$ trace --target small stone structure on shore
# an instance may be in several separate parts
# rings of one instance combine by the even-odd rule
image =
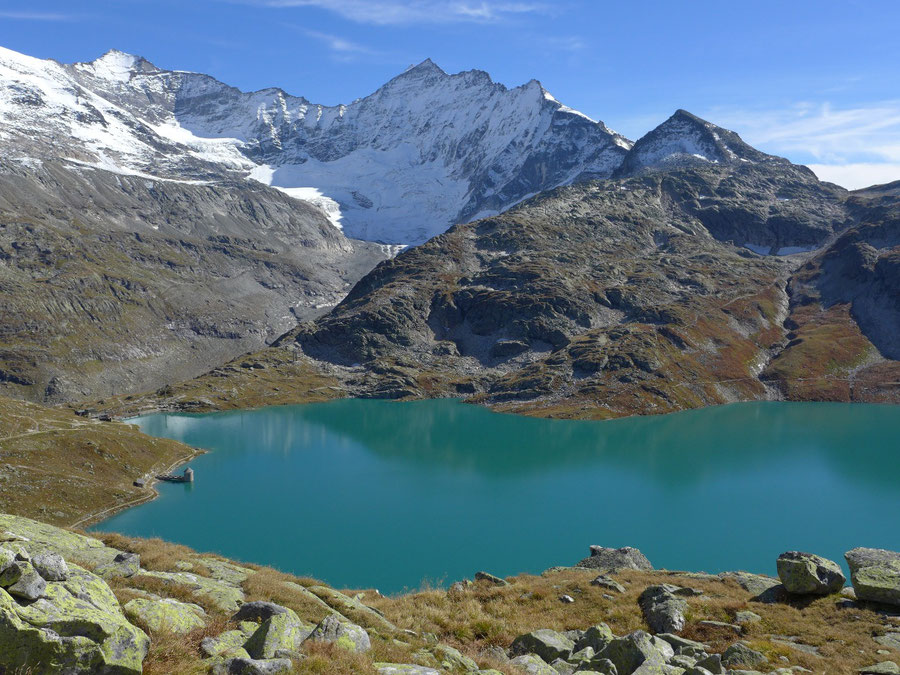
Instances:
[[[156,476],[158,480],[169,482],[186,483],[190,483],[194,482],[194,472],[190,467],[186,467],[182,475],[172,474],[161,474]]]

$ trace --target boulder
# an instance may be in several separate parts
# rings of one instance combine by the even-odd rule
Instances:
[[[526,654],[515,657],[508,663],[516,667],[524,673],[528,675],[558,675],[556,671],[541,658],[534,654]]]
[[[611,642],[616,639],[611,629],[606,624],[602,623],[588,629],[575,643],[574,652],[580,652],[587,648],[592,648],[595,653],[599,654]]]
[[[513,642],[510,648],[510,653],[516,655],[535,654],[548,663],[558,658],[567,659],[575,649],[575,643],[557,631],[546,629],[541,629],[518,636]]]
[[[126,603],[123,608],[125,614],[131,622],[141,626],[153,633],[166,632],[180,634],[188,633],[205,625],[205,613],[199,606],[181,602],[169,598],[159,600],[140,598],[135,598]]]
[[[479,670],[477,663],[454,648],[446,645],[439,644],[433,647],[430,652],[443,669],[453,673],[466,672],[475,672]]]
[[[709,651],[710,647],[702,643],[685,638],[669,633],[661,633],[656,635],[657,638],[664,640],[669,643],[678,654],[683,650],[690,650],[700,652],[704,652]]]
[[[731,668],[735,666],[746,666],[751,667],[760,666],[768,663],[768,658],[760,652],[753,649],[743,643],[739,642],[730,646],[723,652],[721,661],[724,666]]]
[[[499,586],[508,586],[509,584],[506,580],[484,571],[479,571],[474,576],[475,582],[484,581]]]
[[[128,622],[111,590],[100,578],[72,564],[67,580],[58,582],[47,582],[43,597],[20,605],[6,590],[0,589],[0,672],[27,672],[34,675],[57,673],[140,673],[150,641],[141,630]]]
[[[609,571],[615,571],[623,569],[652,570],[653,568],[649,560],[636,548],[626,547],[615,549],[592,545],[590,549],[590,556],[578,562],[576,567]]]
[[[214,665],[210,670],[211,675],[276,675],[293,673],[293,665],[291,660],[286,658],[262,659],[253,659],[236,657]]]
[[[889,661],[885,661],[870,666],[864,667],[858,670],[859,675],[900,675],[900,668],[895,662]]]
[[[557,659],[549,664],[557,673],[559,675],[573,675],[575,672],[576,666],[562,659]]]
[[[95,568],[95,573],[104,578],[109,579],[117,577],[128,578],[136,574],[140,571],[140,558],[139,554],[128,552],[120,552],[109,562],[100,565]]]
[[[590,584],[596,586],[620,593],[625,593],[626,590],[624,586],[618,582],[605,575],[600,575],[591,581]]]
[[[646,623],[654,633],[677,633],[684,629],[685,623],[685,618],[684,614],[687,609],[687,602],[681,597],[674,595],[680,588],[667,584],[650,586],[644,590],[638,600]]]
[[[334,615],[329,615],[316,626],[306,639],[307,641],[332,643],[351,652],[367,652],[371,647],[369,635],[364,629],[357,625],[341,619]]]
[[[275,614],[261,624],[245,643],[244,647],[253,659],[273,659],[281,652],[293,652],[297,650],[305,639],[311,634],[315,626],[304,622],[291,610],[287,608],[286,612]]]
[[[713,654],[697,661],[694,667],[700,667],[715,675],[722,675],[725,673],[725,669],[722,664],[722,654]]]
[[[236,612],[244,601],[244,594],[240,587],[218,580],[187,572],[164,572],[142,570],[134,576],[138,579],[153,579],[168,585],[187,586],[197,598],[205,600],[223,612]]]
[[[636,631],[630,634],[612,641],[599,653],[599,657],[611,660],[619,673],[629,674],[634,672],[640,666],[645,663],[654,664],[665,664],[674,654],[674,649],[665,641],[652,636],[644,631]]]
[[[735,613],[735,623],[742,626],[748,624],[759,623],[762,619],[762,617],[754,612],[747,610],[740,610]]]
[[[252,633],[244,630],[229,630],[215,637],[207,637],[202,640],[200,644],[201,652],[208,657],[216,657],[232,650],[241,649]]]
[[[381,614],[358,600],[333,589],[323,586],[311,586],[306,589],[323,601],[331,608],[355,623],[367,629],[373,629],[386,634],[398,633],[399,629]]]
[[[63,557],[56,553],[50,552],[44,552],[33,557],[31,563],[39,575],[47,581],[64,581],[68,576],[68,567]]]
[[[377,662],[374,666],[379,675],[440,675],[439,671],[425,666],[410,664],[403,664],[385,663]]]
[[[593,660],[587,665],[580,670],[575,671],[581,675],[591,675],[592,673],[595,675],[619,675],[618,671],[614,663],[608,659],[602,658],[598,658]]]
[[[0,575],[0,587],[4,587],[9,594],[24,601],[34,601],[44,596],[47,583],[38,573],[30,562],[17,560]]]
[[[794,551],[790,551],[781,554],[776,561],[778,575],[786,591],[791,594],[804,595],[810,594],[819,595],[825,595],[837,592],[844,586],[846,579],[837,563],[813,554]]]
[[[900,553],[881,549],[863,548],[856,548],[846,553],[845,557],[850,569],[851,581],[857,596],[860,600],[864,600],[895,605],[900,605]]]
[[[261,623],[276,615],[286,613],[290,611],[286,608],[275,603],[263,601],[254,601],[243,604],[239,609],[230,619],[236,622],[249,621]]]

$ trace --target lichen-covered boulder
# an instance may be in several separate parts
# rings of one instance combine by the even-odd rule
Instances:
[[[889,661],[885,661],[870,666],[864,667],[858,670],[859,675],[900,675],[900,667],[895,662]]]
[[[557,675],[556,670],[538,656],[534,654],[525,654],[516,657],[510,660],[509,664],[518,668],[519,670],[528,675]]]
[[[687,602],[681,597],[674,594],[680,589],[672,585],[665,584],[650,586],[643,591],[638,601],[645,620],[650,629],[655,633],[677,633],[683,630],[685,625],[685,612],[687,608]]]
[[[111,561],[101,564],[94,569],[95,573],[106,579],[110,579],[118,577],[128,578],[136,574],[140,571],[140,558],[139,554],[128,552],[120,552],[115,555]]]
[[[135,598],[126,603],[123,608],[126,615],[130,621],[147,629],[152,633],[167,632],[181,634],[188,633],[205,625],[205,613],[199,606],[181,602],[169,598],[157,600],[141,598]]]
[[[373,629],[386,634],[390,634],[400,632],[397,627],[381,614],[357,600],[335,590],[324,586],[311,586],[306,589],[327,604],[331,608],[350,620],[367,629]]]
[[[215,637],[207,637],[202,640],[200,644],[201,652],[208,657],[216,657],[232,650],[243,649],[243,645],[255,631],[255,625],[253,630],[238,629],[226,631]]]
[[[373,665],[379,675],[440,675],[439,671],[425,666],[410,664],[401,664],[377,662]]]
[[[293,611],[288,609],[286,612],[273,615],[261,624],[245,643],[244,647],[253,659],[273,659],[280,653],[297,651],[302,643],[312,632],[315,626],[301,620]]]
[[[242,605],[232,617],[232,621],[238,622],[245,621],[251,621],[260,623],[267,620],[273,616],[289,612],[289,609],[272,602],[262,601],[252,601]]]
[[[638,549],[630,547],[615,549],[592,545],[590,549],[590,556],[578,562],[575,567],[611,571],[615,571],[623,569],[652,570],[652,564]]]
[[[650,635],[644,631],[636,631],[628,635],[611,641],[598,656],[612,661],[619,673],[632,673],[644,663],[657,664],[665,664],[674,654],[674,650],[668,642]]]
[[[856,548],[846,553],[845,557],[850,569],[851,581],[857,596],[860,600],[864,600],[895,605],[900,605],[900,553],[881,549],[863,548]]]
[[[602,623],[591,627],[583,633],[581,637],[575,642],[574,651],[579,652],[589,647],[593,649],[595,653],[599,653],[611,642],[616,639],[611,629],[604,623]]]
[[[23,604],[0,588],[0,671],[24,671],[37,675],[56,673],[140,673],[150,641],[141,630],[128,622],[111,590],[102,580],[89,572],[73,565],[65,581],[47,583],[43,597]]]
[[[721,661],[723,665],[730,668],[734,666],[744,666],[751,667],[760,666],[768,663],[768,659],[765,655],[758,651],[754,650],[745,644],[739,642],[730,646],[723,652]]]
[[[509,582],[493,574],[483,571],[479,571],[473,576],[476,582],[482,581],[498,586],[509,586]]]
[[[471,659],[460,652],[456,649],[447,645],[440,644],[431,648],[431,653],[442,668],[447,671],[455,673],[470,672],[477,672],[479,669],[477,664]]]
[[[260,659],[253,659],[241,657],[236,657],[214,664],[210,670],[211,675],[284,675],[293,672],[293,665],[290,659],[286,658]]]
[[[839,591],[844,586],[846,579],[838,564],[830,560],[813,554],[794,551],[781,553],[776,562],[778,575],[786,591],[791,594],[804,595],[810,594],[819,595],[825,595]]]
[[[560,658],[567,660],[575,649],[575,643],[564,635],[556,631],[547,629],[540,629],[532,632],[520,635],[514,640],[510,648],[510,653],[516,655],[535,654],[548,663]]]
[[[306,639],[307,641],[331,643],[350,652],[367,652],[371,647],[369,635],[364,629],[357,625],[341,619],[335,615],[329,615],[316,626]]]
[[[606,575],[599,575],[590,582],[591,585],[598,586],[607,590],[614,591],[618,593],[625,593],[626,589],[623,585]]]
[[[218,580],[187,572],[165,572],[141,570],[134,578],[138,580],[148,578],[174,585],[187,586],[197,598],[205,600],[224,612],[236,612],[244,601],[244,594],[240,587]]]

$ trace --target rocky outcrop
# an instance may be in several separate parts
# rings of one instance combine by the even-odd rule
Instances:
[[[154,599],[136,598],[126,603],[123,607],[125,614],[132,623],[146,627],[151,633],[168,632],[181,634],[188,633],[205,625],[206,614],[202,608],[196,605],[184,603],[169,598]]]
[[[21,670],[33,673],[139,673],[149,645],[149,637],[128,621],[115,597],[103,580],[84,569],[55,559],[47,566],[47,553],[37,568],[27,566],[15,583],[0,589],[0,670]],[[42,569],[52,577],[57,577],[64,564],[66,570],[65,579],[42,579],[37,570]],[[14,576],[5,573],[12,568],[22,569],[23,561],[9,563],[2,576],[7,580]],[[0,561],[10,556],[0,548]]]
[[[578,562],[575,566],[590,569],[597,569],[609,572],[624,569],[649,570],[653,568],[649,560],[636,548],[626,547],[616,549],[593,545],[590,548],[590,556]]]
[[[655,633],[677,633],[683,631],[685,624],[685,612],[687,608],[687,603],[685,599],[677,595],[678,591],[683,590],[676,586],[667,584],[651,586],[644,590],[638,600],[645,620],[651,631]]]
[[[335,615],[330,615],[321,621],[312,631],[306,639],[313,642],[326,642],[351,652],[366,652],[372,647],[369,636],[365,630],[358,626],[340,618]]]
[[[515,655],[521,655],[531,653],[538,656],[548,663],[558,658],[566,659],[570,657],[575,647],[575,643],[570,639],[560,633],[550,630],[544,629],[521,635],[515,639],[510,648],[510,652]]]
[[[777,569],[779,577],[785,589],[789,593],[800,595],[812,594],[823,595],[837,592],[844,586],[846,579],[838,564],[834,562],[813,554],[792,551],[783,553],[777,558]]]
[[[900,605],[900,553],[881,549],[863,548],[856,548],[846,553],[845,557],[850,569],[852,584],[858,598],[863,600],[894,605]]]

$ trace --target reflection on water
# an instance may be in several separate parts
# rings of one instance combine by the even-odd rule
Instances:
[[[99,527],[139,535],[164,537],[202,549],[316,576],[343,586],[379,586],[384,592],[417,585],[423,578],[452,581],[485,567],[506,574],[573,562],[585,555],[589,544],[639,546],[660,567],[714,570],[741,568],[773,573],[774,559],[783,549],[805,548],[837,559],[853,545],[900,547],[900,456],[896,451],[900,428],[900,407],[870,405],[771,403],[737,404],[669,415],[600,422],[573,422],[494,414],[484,409],[447,400],[405,403],[344,399],[328,403],[200,415],[154,415],[136,420],[145,432],[215,450],[192,461],[197,481],[192,487],[162,485],[162,498],[113,517]]]

